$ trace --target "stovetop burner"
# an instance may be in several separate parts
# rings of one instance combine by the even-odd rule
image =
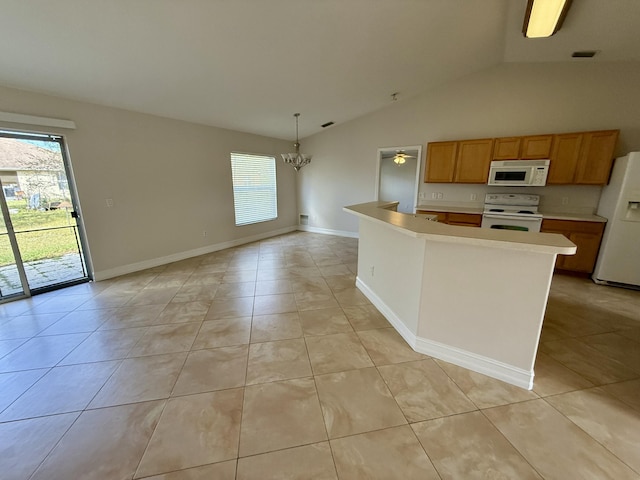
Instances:
[[[525,216],[542,217],[538,212],[539,196],[528,194],[486,194],[485,199],[484,212],[498,215],[511,216],[515,216],[520,215]]]

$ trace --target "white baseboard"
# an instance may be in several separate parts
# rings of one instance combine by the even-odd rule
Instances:
[[[525,370],[481,355],[420,337],[410,330],[401,320],[361,279],[356,277],[356,286],[388,320],[403,338],[415,351],[497,379],[528,390],[533,389],[534,372]]]
[[[316,227],[305,225],[299,225],[297,230],[313,233],[317,233],[331,235],[346,237],[353,238],[358,238],[358,232],[345,231],[328,229]]]
[[[99,281],[147,269],[190,258],[253,242],[292,232],[298,229],[295,225],[281,229],[230,241],[209,245],[195,249],[165,256],[125,265],[101,271],[95,271],[93,276],[95,281]]]

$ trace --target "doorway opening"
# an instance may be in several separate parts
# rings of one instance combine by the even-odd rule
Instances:
[[[421,146],[406,146],[404,147],[394,147],[382,148],[378,150],[378,166],[376,186],[376,199],[380,201],[399,201],[397,212],[408,213],[415,213],[415,208],[418,202],[418,195],[420,180],[420,170],[422,151]]]
[[[86,246],[78,202],[64,138],[58,135],[8,131],[0,130],[0,225],[0,303],[91,280],[86,257]]]

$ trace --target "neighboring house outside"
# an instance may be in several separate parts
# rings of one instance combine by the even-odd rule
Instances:
[[[61,152],[41,147],[24,141],[8,138],[0,137],[0,178],[5,196],[9,200],[25,200],[30,209],[49,208],[57,202],[69,200],[69,192]]]

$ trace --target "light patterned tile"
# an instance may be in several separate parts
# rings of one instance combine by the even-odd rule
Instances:
[[[344,372],[315,376],[319,397],[329,438],[334,438],[406,424],[406,419],[385,384],[382,378],[374,367]]]
[[[541,399],[484,410],[484,413],[489,419],[507,439],[544,478],[619,479],[637,479],[637,474],[594,439],[547,403]]]
[[[268,315],[254,315],[252,323],[251,334],[251,343],[297,338],[302,337],[302,330],[298,313],[292,312],[290,313],[284,313]]]
[[[539,352],[537,356],[535,365],[534,392],[542,397],[592,387],[593,383],[590,382],[544,353]]]
[[[314,374],[321,374],[373,366],[373,362],[360,342],[358,336],[354,333],[343,333],[330,335],[307,337],[305,339]]]
[[[173,398],[168,401],[137,470],[136,477],[143,477],[237,458],[243,395],[243,389],[232,389]]]
[[[360,331],[357,334],[375,365],[385,365],[424,359],[429,357],[422,354],[415,352],[397,332],[394,328],[377,329]]]
[[[440,478],[434,467],[409,426],[402,426],[331,440],[331,445],[334,455],[337,470],[340,478],[359,480],[384,480],[395,478],[422,480],[439,480]]]
[[[266,478],[285,478],[289,480],[304,480],[308,479],[321,480],[337,480],[335,469],[330,447],[327,441],[278,451],[239,459],[236,480],[262,480]]]
[[[301,323],[304,335],[322,335],[351,332],[354,331],[341,308],[329,308],[327,309],[320,309],[305,311],[299,313]]]
[[[358,306],[354,306],[342,307],[349,321],[355,330],[364,330],[380,328],[386,328],[391,326],[384,316],[372,305],[362,305]]]
[[[327,437],[314,380],[310,378],[304,378],[249,386],[245,388],[239,455],[242,457],[325,441]],[[265,432],[268,432],[268,441],[265,441]],[[281,407],[287,404],[287,408]]]
[[[413,422],[436,418],[476,410],[475,406],[460,389],[442,370],[432,359],[411,362],[395,365],[390,365],[379,367],[379,371],[408,421]]]
[[[473,401],[478,408],[485,408],[533,399],[539,397],[533,391],[529,391],[455,365],[440,360],[436,360],[437,363],[458,386],[469,399]]]
[[[186,358],[186,353],[171,354],[132,358],[123,360],[119,367],[90,403],[89,408],[101,408],[101,407],[168,398]]]
[[[498,430],[479,411],[440,418],[411,425],[421,443],[443,479],[476,479],[481,480],[489,478],[533,480],[542,479],[520,454]]]
[[[88,404],[118,366],[119,362],[113,361],[109,362],[92,363],[68,366],[56,367],[50,370],[16,401],[0,414],[0,422],[83,410]]]
[[[637,412],[627,408],[625,404],[611,396],[601,389],[595,388],[563,394],[548,398],[547,401],[616,456],[637,472],[640,472],[640,457],[639,453],[640,439],[640,416]]]
[[[0,424],[0,469],[3,479],[11,480],[28,479],[78,417],[80,413],[69,413],[61,415],[56,415]]]
[[[109,478],[132,478],[140,459],[160,417],[165,401],[157,401],[99,409],[83,412],[77,420],[34,474],[33,480],[55,480],[72,479],[101,480]]]
[[[247,366],[248,350],[248,345],[235,346],[200,350],[190,352],[177,380],[172,393],[173,396],[206,392],[244,386]]]
[[[145,477],[145,480],[235,480],[236,470],[236,461],[232,460],[208,465],[181,470],[149,477]]]
[[[237,345],[248,344],[250,339],[251,325],[251,317],[242,317],[238,318],[227,318],[219,320],[206,321],[202,323],[198,334],[192,346],[192,349],[212,348]]]
[[[251,344],[249,348],[249,355],[246,381],[247,385],[275,381],[311,376],[312,372],[304,339],[281,340],[277,341]]]

